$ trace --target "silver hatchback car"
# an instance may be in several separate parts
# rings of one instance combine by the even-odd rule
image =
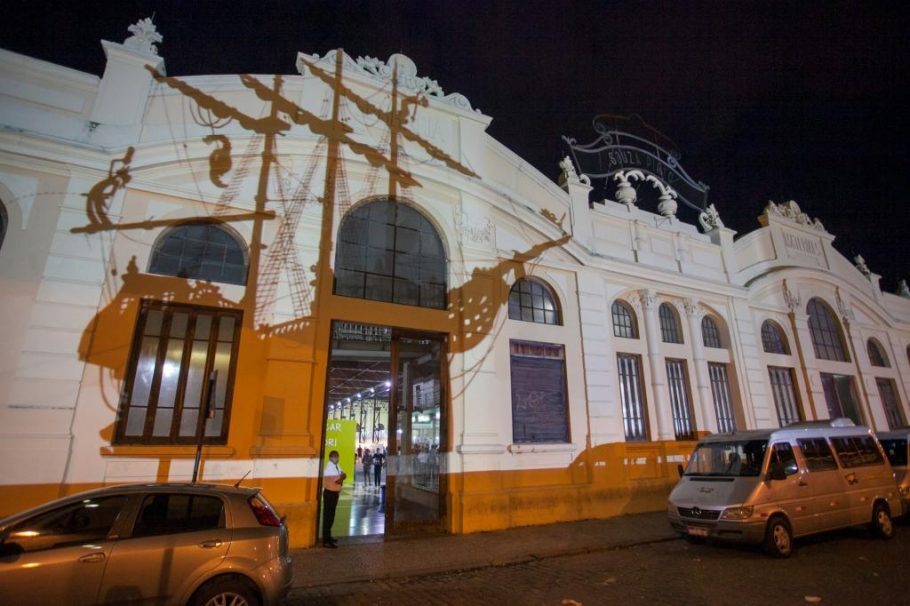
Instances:
[[[0,604],[7,606],[45,604],[87,605],[128,603],[203,606],[269,606],[280,603],[290,587],[292,578],[286,525],[258,489],[206,484],[151,484],[108,487],[61,498],[0,521]]]

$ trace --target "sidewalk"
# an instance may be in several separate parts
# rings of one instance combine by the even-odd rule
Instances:
[[[498,566],[537,559],[675,539],[677,535],[671,530],[665,511],[637,514],[607,519],[554,524],[464,535],[449,535],[387,540],[339,539],[339,549],[314,548],[293,550],[294,588],[310,588],[319,586]]]

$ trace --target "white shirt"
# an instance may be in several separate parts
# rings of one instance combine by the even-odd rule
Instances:
[[[340,492],[342,489],[342,481],[341,476],[343,472],[337,463],[330,460],[325,466],[323,474],[323,487],[328,490],[334,492]]]

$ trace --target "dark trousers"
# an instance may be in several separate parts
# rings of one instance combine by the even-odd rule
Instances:
[[[382,465],[374,465],[373,469],[375,485],[380,486],[381,479]]]
[[[331,530],[335,519],[336,510],[339,499],[340,493],[324,489],[323,492],[323,520],[322,539],[323,543],[330,542],[332,538]]]

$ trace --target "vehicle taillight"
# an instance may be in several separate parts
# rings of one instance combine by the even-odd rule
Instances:
[[[264,526],[268,526],[281,527],[281,520],[268,503],[254,494],[248,501],[252,511],[260,524]]]

